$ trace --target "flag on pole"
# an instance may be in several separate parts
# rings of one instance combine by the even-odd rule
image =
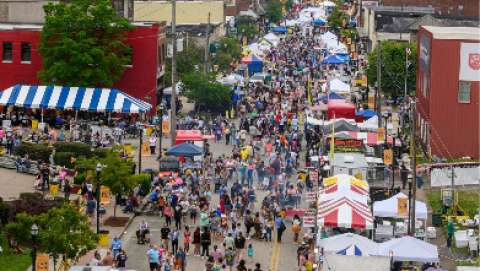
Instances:
[[[308,101],[309,105],[312,105],[311,89],[311,82],[309,77],[307,84],[307,91]]]
[[[332,132],[330,146],[329,157],[330,165],[334,164],[333,163],[334,154],[335,140],[335,128],[334,130],[335,124],[335,113],[334,116],[332,124]]]

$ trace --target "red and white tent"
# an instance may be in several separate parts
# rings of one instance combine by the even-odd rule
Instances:
[[[377,145],[382,144],[385,142],[383,141],[378,141],[377,133],[375,132],[367,132],[349,131],[341,132],[341,133],[345,133],[347,134],[354,139],[361,140],[366,144],[370,146],[374,146]],[[388,145],[393,143],[393,139],[392,135],[387,137],[387,141]]]
[[[346,198],[345,196],[340,199],[320,203],[318,207],[317,220],[319,226],[330,227],[354,228],[367,229],[373,229],[373,216],[367,204]]]

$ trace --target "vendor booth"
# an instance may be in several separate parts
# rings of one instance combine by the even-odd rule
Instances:
[[[168,149],[166,153],[167,155],[176,156],[180,156],[191,157],[201,155],[203,154],[203,149],[200,147],[196,145],[189,143],[186,142],[184,143],[173,146]]]
[[[344,270],[367,271],[390,271],[390,261],[389,257],[379,256],[360,257],[354,256],[345,256],[331,253],[327,253],[324,257],[323,270]]]
[[[254,74],[255,73],[264,71],[263,70],[263,60],[256,56],[257,55],[252,54],[252,55],[242,58],[241,61],[242,64],[247,64],[248,74],[250,76]]]
[[[387,256],[392,257],[393,261],[402,262],[408,262],[431,263],[438,263],[439,259],[438,248],[434,245],[410,236],[406,236],[404,237],[395,239],[379,244],[378,253],[379,256]]]
[[[288,31],[286,27],[280,26],[278,26],[274,28],[273,27],[272,32],[282,34],[288,33],[286,32]]]
[[[404,218],[408,217],[408,207],[409,205],[408,196],[401,192],[388,199],[381,201],[377,201],[373,203],[373,215],[377,217],[400,218]],[[427,211],[427,207],[425,203],[420,201],[416,201],[415,208],[415,217],[418,219],[427,219],[428,212]],[[406,204],[405,210],[399,208],[402,204]]]
[[[203,135],[200,130],[177,130],[176,137],[176,144],[180,144],[185,142],[188,141],[192,141],[197,145],[201,147],[203,147],[203,142],[206,138],[207,137]]]
[[[345,233],[326,238],[320,240],[318,246],[323,249],[323,251],[327,253],[331,252],[340,255],[370,256],[378,254],[378,243],[375,242],[363,236],[357,234],[351,233]],[[349,250],[353,247],[353,255]]]
[[[324,58],[321,62],[321,64],[326,65],[336,65],[345,64],[346,62],[341,58],[338,55],[334,54]]]
[[[327,113],[328,119],[338,118],[355,119],[355,107],[353,104],[345,102],[344,100],[329,100],[328,103],[328,109]]]
[[[78,87],[34,85],[16,85],[0,92],[0,105],[5,106],[15,106],[27,108],[83,111],[100,112],[131,113],[146,113],[151,109],[151,105],[145,102],[133,97],[114,88],[92,88]]]
[[[351,89],[350,86],[339,79],[337,78],[336,78],[329,81],[328,82],[328,87],[329,91],[332,91],[337,93],[338,94],[346,95],[350,94]]]
[[[345,98],[335,92],[331,91],[327,94],[329,95],[323,95],[320,97],[320,101],[326,104],[327,104],[329,100],[344,100]]]
[[[270,42],[275,47],[277,46],[280,41],[280,37],[279,37],[273,33],[269,33],[267,34],[262,38]]]

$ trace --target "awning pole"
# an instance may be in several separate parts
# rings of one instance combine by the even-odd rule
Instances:
[[[41,110],[41,123],[45,122],[44,121],[44,116],[43,107]]]

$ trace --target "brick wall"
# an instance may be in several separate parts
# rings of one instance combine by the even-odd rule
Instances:
[[[480,5],[478,0],[384,0],[380,2],[385,6],[418,6],[425,7],[432,6],[435,10],[436,13],[447,16],[460,16],[479,17],[480,11]]]
[[[225,16],[236,16],[238,12],[237,11],[237,6],[225,6]]]
[[[249,8],[252,3],[252,1],[250,0],[238,0],[237,3],[238,12],[243,11],[248,11]]]

